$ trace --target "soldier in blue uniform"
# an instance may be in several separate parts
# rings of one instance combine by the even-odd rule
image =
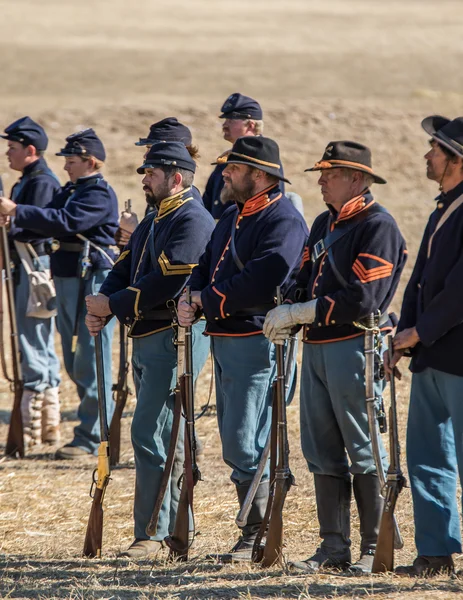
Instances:
[[[10,254],[15,266],[15,289],[16,317],[18,326],[21,357],[21,368],[24,385],[21,407],[25,443],[27,448],[42,442],[52,444],[59,441],[59,426],[60,418],[58,388],[60,382],[59,363],[54,346],[54,318],[40,318],[25,316],[29,297],[29,285],[28,276],[17,251],[18,247],[29,256],[37,270],[49,270],[50,239],[26,227],[20,227],[16,221],[12,221],[9,233]],[[60,189],[59,180],[49,168],[43,156],[48,144],[47,135],[41,126],[26,116],[16,121],[5,129],[5,135],[0,136],[8,141],[7,158],[12,169],[21,172],[22,176],[15,184],[11,192],[11,198],[16,204],[42,207],[48,205],[53,199],[54,194]]]
[[[175,142],[180,142],[184,144],[193,160],[197,161],[199,157],[199,152],[198,147],[193,144],[191,132],[189,128],[181,123],[174,117],[168,117],[151,125],[147,137],[139,139],[134,145],[144,147],[148,150],[155,143],[172,141]],[[130,236],[138,224],[138,218],[136,213],[132,212],[130,213],[123,211],[121,215],[119,228],[116,237],[117,243],[122,246],[128,243]],[[200,193],[197,187],[192,184],[192,197],[203,205],[203,201]],[[145,216],[151,210],[155,210],[155,207],[148,202],[145,212]]]
[[[219,118],[224,120],[222,128],[224,139],[232,144],[239,138],[245,136],[258,136],[263,134],[263,115],[262,108],[256,100],[238,93],[234,93],[228,97],[221,109],[222,113]],[[233,200],[225,200],[220,196],[224,185],[223,172],[226,166],[228,151],[218,158],[214,170],[208,180],[203,196],[204,205],[217,221],[227,208],[233,204]],[[279,184],[281,190],[284,194],[284,187],[283,168],[279,160],[280,173],[282,178]]]
[[[98,412],[96,372],[94,353],[94,342],[85,326],[85,294],[97,293],[109,270],[115,256],[112,248],[118,220],[117,198],[113,190],[100,173],[106,156],[104,146],[92,128],[66,137],[66,145],[57,155],[65,157],[65,169],[71,179],[55,197],[52,203],[47,208],[25,205],[16,205],[13,201],[2,199],[0,206],[0,213],[12,215],[16,226],[37,232],[40,236],[57,238],[60,243],[59,249],[51,255],[51,267],[57,295],[57,326],[61,336],[63,356],[67,373],[76,385],[80,401],[78,412],[79,425],[74,429],[74,439],[56,452],[56,459],[72,459],[97,453],[100,437]],[[108,420],[115,409],[111,391],[111,347],[114,322],[104,330],[103,344],[106,373]]]
[[[431,137],[429,150],[424,157],[427,162],[427,177],[439,184],[440,194],[436,197],[437,204],[428,221],[411,278],[405,291],[400,320],[394,342],[394,355],[392,364],[396,364],[406,350],[411,352],[412,381],[407,434],[407,461],[414,506],[415,540],[418,556],[411,566],[397,567],[396,573],[414,576],[426,576],[455,570],[452,555],[462,553],[459,510],[457,503],[457,475],[463,482],[463,364],[461,358],[463,336],[463,116],[452,120],[439,116],[431,116],[423,120],[422,126]]]
[[[214,227],[214,221],[207,211],[193,199],[191,187],[196,166],[184,144],[177,142],[154,143],[137,173],[144,174],[143,187],[149,201],[157,210],[148,214],[139,225],[103,285],[98,296],[87,298],[88,315],[87,324],[93,335],[104,327],[107,317],[114,314],[120,322],[130,327],[129,336],[133,338],[133,352],[132,361],[137,397],[137,404],[132,424],[132,441],[135,455],[136,483],[134,509],[135,539],[129,549],[121,555],[131,558],[142,558],[159,550],[161,542],[173,529],[176,511],[168,486],[159,518],[156,537],[149,538],[145,531],[150,520],[159,490],[171,436],[177,374],[177,349],[173,340],[172,315],[166,303],[178,298],[209,240]],[[194,378],[201,372],[209,350],[209,340],[203,336],[205,321],[199,321],[193,326]]]
[[[261,333],[265,315],[274,304],[276,286],[282,286],[283,293],[293,284],[301,262],[302,252],[308,236],[307,227],[302,217],[280,190],[281,176],[278,145],[270,138],[249,136],[240,138],[234,143],[223,172],[225,184],[222,194],[233,203],[219,221],[205,252],[191,276],[192,302],[190,307],[182,297],[179,304],[179,323],[187,325],[193,321],[196,309],[202,309],[207,320],[206,334],[211,337],[211,346],[215,364],[217,413],[224,460],[232,469],[231,479],[236,486],[239,503],[243,503],[257,467],[269,433],[271,393],[275,372],[275,348]],[[246,525],[237,544],[223,560],[250,560],[253,543],[263,518],[268,498],[268,474],[265,474],[256,494]]]
[[[315,554],[306,560],[292,563],[295,570],[312,573],[323,567],[348,568],[351,563],[350,540],[350,508],[352,483],[360,519],[361,545],[361,559],[350,567],[351,573],[371,572],[383,503],[373,455],[366,408],[364,334],[361,320],[373,313],[378,314],[378,324],[383,332],[393,327],[386,312],[395,292],[406,260],[405,243],[393,217],[375,202],[369,188],[372,183],[384,184],[386,180],[373,173],[369,148],[355,142],[341,141],[329,143],[321,160],[310,171],[321,171],[319,182],[324,201],[328,207],[314,222],[298,281],[288,296],[288,302],[268,313],[264,327],[264,334],[277,343],[284,340],[292,326],[304,324],[304,345],[301,375],[301,438],[303,454],[314,477],[321,543]],[[381,382],[377,382],[376,397],[380,397],[382,390]]]

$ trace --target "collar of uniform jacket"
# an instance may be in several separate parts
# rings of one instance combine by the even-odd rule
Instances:
[[[452,189],[445,193],[443,192],[436,197],[435,200],[438,204],[438,208],[446,208],[455,200],[460,197],[463,193],[463,181],[458,184]],[[443,206],[439,206],[439,202],[443,204]]]
[[[193,199],[191,187],[187,187],[180,192],[172,196],[166,198],[162,200],[159,206],[158,213],[155,218],[155,222],[157,222],[164,217],[178,209],[181,206],[187,202]]]
[[[375,202],[372,195],[368,190],[362,194],[353,198],[344,204],[339,212],[336,212],[334,208],[329,204],[328,207],[334,220],[334,224],[347,220],[355,216],[361,212],[369,208]]]
[[[23,176],[28,176],[38,171],[40,171],[48,167],[47,166],[45,159],[43,157],[39,157],[39,159],[31,164],[27,165],[24,169],[22,175]]]
[[[259,212],[280,199],[282,195],[281,191],[276,197],[270,198],[271,194],[279,191],[278,183],[265,189],[254,196],[250,198],[242,205],[238,204],[238,208],[240,212],[241,217],[249,216]]]

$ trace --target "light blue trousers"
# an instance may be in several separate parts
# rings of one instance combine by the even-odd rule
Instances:
[[[221,436],[223,459],[233,469],[231,479],[235,484],[251,483],[267,440],[271,424],[272,385],[276,375],[275,346],[261,335],[241,337],[229,337],[211,336],[211,344],[215,365],[216,387],[216,399],[219,431]],[[268,471],[263,475],[263,480],[268,479]]]
[[[302,450],[310,471],[316,474],[343,477],[353,474],[367,474],[377,472],[372,452],[366,407],[364,337],[360,336],[352,339],[321,344],[304,344],[301,377],[301,392],[300,413]],[[382,382],[376,382],[376,395],[380,397],[383,387]],[[385,452],[381,441],[381,449],[383,464],[387,464]]]
[[[16,315],[19,338],[19,344],[21,356],[21,369],[25,389],[41,393],[50,388],[58,387],[60,382],[60,364],[54,348],[54,333],[55,327],[54,318],[42,319],[31,317],[26,317],[26,312],[29,295],[29,281],[24,268],[21,263],[17,268],[19,272],[15,274],[15,280],[19,282],[15,287],[15,295]],[[43,268],[49,268],[49,256],[42,256],[38,259]],[[39,267],[34,259],[35,268]]]
[[[57,327],[61,337],[63,357],[66,370],[69,376],[76,386],[80,401],[77,413],[77,417],[80,422],[74,429],[74,438],[70,444],[82,448],[96,455],[100,440],[100,427],[98,409],[98,401],[94,338],[91,337],[85,324],[86,307],[84,303],[81,309],[79,320],[77,347],[75,353],[72,352],[72,338],[74,327],[79,290],[79,279],[75,277],[54,277],[57,296]],[[103,355],[105,370],[107,416],[109,425],[115,408],[115,404],[112,398],[112,357],[111,353],[113,333],[116,320],[112,319],[102,331]],[[97,293],[109,271],[105,270],[94,270],[86,282],[85,295]]]
[[[174,391],[177,381],[177,349],[173,342],[173,329],[169,329],[145,337],[133,339],[132,365],[137,398],[137,403],[133,419],[131,432],[135,458],[136,476],[134,510],[134,538],[148,539],[145,529],[150,520],[159,491],[169,447],[172,429],[175,399]],[[171,481],[171,485],[167,489],[159,516],[157,534],[150,539],[162,540],[173,531],[178,500],[178,481]],[[193,374],[195,380],[206,362],[209,350],[209,339],[202,334],[205,328],[205,321],[200,321],[193,326]],[[183,445],[179,436],[178,452],[183,456]],[[184,424],[180,423],[180,431],[183,437]]]
[[[407,460],[414,507],[415,541],[419,555],[438,556],[445,556],[462,552],[459,510],[457,502],[457,475],[463,483],[463,377],[445,373],[428,367],[422,372],[413,374],[409,412],[407,435]]]

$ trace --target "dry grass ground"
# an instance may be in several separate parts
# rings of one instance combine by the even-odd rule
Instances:
[[[309,0],[214,2],[210,0],[139,0],[134,4],[119,0],[71,3],[58,0],[0,0],[1,34],[0,41],[0,128],[26,113],[44,123],[50,136],[50,164],[64,180],[61,160],[52,155],[62,144],[65,136],[79,128],[92,125],[106,142],[108,156],[106,172],[122,203],[129,196],[140,213],[144,209],[139,177],[134,173],[142,154],[133,144],[154,121],[173,114],[190,126],[203,155],[196,180],[202,188],[211,169],[209,163],[227,147],[221,138],[217,112],[226,95],[238,90],[260,99],[265,111],[266,133],[279,141],[286,173],[304,200],[308,224],[322,208],[315,178],[302,170],[319,158],[328,140],[354,138],[373,147],[375,169],[390,181],[375,192],[396,217],[411,249],[404,284],[409,275],[437,187],[424,179],[423,158],[427,142],[419,124],[424,115],[435,113],[453,116],[461,113],[463,94],[462,55],[463,8],[460,0],[388,0],[334,0],[326,4]],[[0,594],[2,598],[161,598],[165,599],[250,598],[402,598],[407,599],[463,597],[460,578],[410,581],[391,576],[358,578],[329,575],[295,577],[280,568],[220,566],[205,562],[207,552],[226,549],[234,541],[236,503],[228,472],[222,461],[214,416],[204,417],[197,425],[204,448],[202,467],[204,480],[196,489],[197,538],[189,565],[169,565],[161,555],[154,563],[127,564],[114,556],[131,541],[134,474],[128,431],[135,402],[132,398],[123,422],[123,464],[114,471],[105,502],[104,559],[91,561],[80,557],[90,504],[88,493],[94,460],[70,464],[53,460],[53,449],[41,449],[22,461],[3,460],[0,465]],[[290,491],[285,509],[286,559],[307,556],[319,542],[312,484],[299,449],[298,400],[289,409],[291,461],[299,485]],[[414,555],[411,495],[407,488],[399,499],[398,516],[406,547],[396,555],[397,564],[410,561]],[[78,401],[72,385],[65,376],[62,391],[64,437],[70,439]],[[0,438],[5,441],[11,401],[7,385],[0,384]],[[404,442],[409,382],[408,376],[400,386],[400,426]],[[200,380],[198,404],[205,403],[210,375],[208,368]],[[16,179],[0,156],[0,172],[7,187]],[[354,518],[353,553],[358,553],[358,523]],[[399,310],[403,284],[393,306]]]

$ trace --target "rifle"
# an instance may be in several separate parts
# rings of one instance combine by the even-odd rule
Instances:
[[[194,403],[193,359],[192,325],[185,327],[185,358],[184,362],[185,372],[180,378],[180,390],[182,395],[183,407],[185,418],[185,429],[184,450],[185,454],[184,469],[178,506],[173,533],[164,540],[170,549],[169,558],[183,561],[187,561],[190,542],[189,536],[190,510],[193,519],[193,495],[194,487],[201,478],[201,474],[196,461],[196,447]],[[186,302],[191,304],[191,291],[189,286],[186,286]]]
[[[241,508],[235,520],[237,526],[241,528],[245,526],[251,509],[254,498],[261,481],[265,469],[267,464],[270,452],[271,438],[270,433],[269,435],[252,481]],[[287,398],[290,391],[291,377],[297,357],[297,334],[291,334],[285,358],[285,364],[284,368],[285,374],[285,394]]]
[[[2,370],[6,379],[11,383],[14,394],[14,400],[11,414],[5,453],[8,456],[23,458],[25,454],[21,408],[21,402],[24,386],[21,369],[20,360],[19,338],[17,326],[14,293],[14,287],[11,269],[9,246],[7,231],[5,225],[1,229],[1,244],[0,242],[2,268],[5,270],[5,280],[7,293],[8,311],[10,323],[10,333],[13,377],[9,376],[7,372],[5,355],[4,354],[3,331],[3,285],[0,289],[1,317],[0,331],[1,329],[1,358]],[[0,197],[4,194],[2,181],[0,177]]]
[[[103,501],[105,493],[110,477],[110,463],[109,458],[110,454],[106,404],[106,399],[104,369],[101,331],[95,338],[95,348],[98,394],[98,402],[100,426],[100,443],[98,451],[98,464],[92,475],[92,482],[90,490],[90,496],[93,500],[88,522],[85,540],[84,544],[83,555],[87,557],[101,557],[102,540],[103,532]]]
[[[119,367],[117,383],[113,385],[113,395],[115,403],[115,409],[110,425],[109,436],[111,440],[110,453],[110,466],[118,465],[120,458],[121,419],[130,391],[128,381],[129,362],[128,357],[128,335],[127,328],[121,323],[119,327],[120,344],[119,359]]]
[[[91,264],[89,259],[90,249],[90,243],[87,239],[84,243],[80,259],[81,266],[79,276],[79,286],[75,318],[73,330],[71,349],[72,353],[75,353],[77,346],[80,315],[83,307],[85,296],[85,285]]]
[[[398,428],[396,394],[394,369],[390,379],[390,392],[391,402],[389,412],[390,460],[386,481],[386,492],[385,501],[372,569],[373,573],[393,571],[394,567],[394,545],[395,529],[394,512],[397,500],[402,488],[406,485],[406,481],[401,470],[400,463],[400,445],[398,435]],[[392,336],[388,337],[388,348],[389,356],[393,357],[393,349]]]
[[[380,433],[378,419],[375,404],[376,399],[374,387],[375,371],[375,356],[379,351],[375,344],[375,340],[380,344],[379,329],[376,323],[375,315],[371,314],[366,319],[366,326],[360,325],[365,331],[365,373],[366,403],[368,422],[374,460],[381,489],[383,494],[386,487],[386,479],[382,463],[379,443]],[[394,530],[394,547],[398,549],[402,548],[404,544],[398,525],[393,516]]]
[[[289,466],[289,447],[287,431],[285,374],[285,365],[284,346],[276,345],[277,378],[274,383],[274,395],[272,423],[272,441],[270,453],[274,456],[273,461],[275,465],[273,478],[265,517],[260,529],[254,545],[252,558],[253,562],[262,561],[262,566],[269,567],[281,561],[282,557],[283,535],[283,508],[287,493],[295,482]],[[277,287],[277,306],[281,305],[281,294],[280,287]],[[268,524],[265,545],[261,547],[261,541]]]

